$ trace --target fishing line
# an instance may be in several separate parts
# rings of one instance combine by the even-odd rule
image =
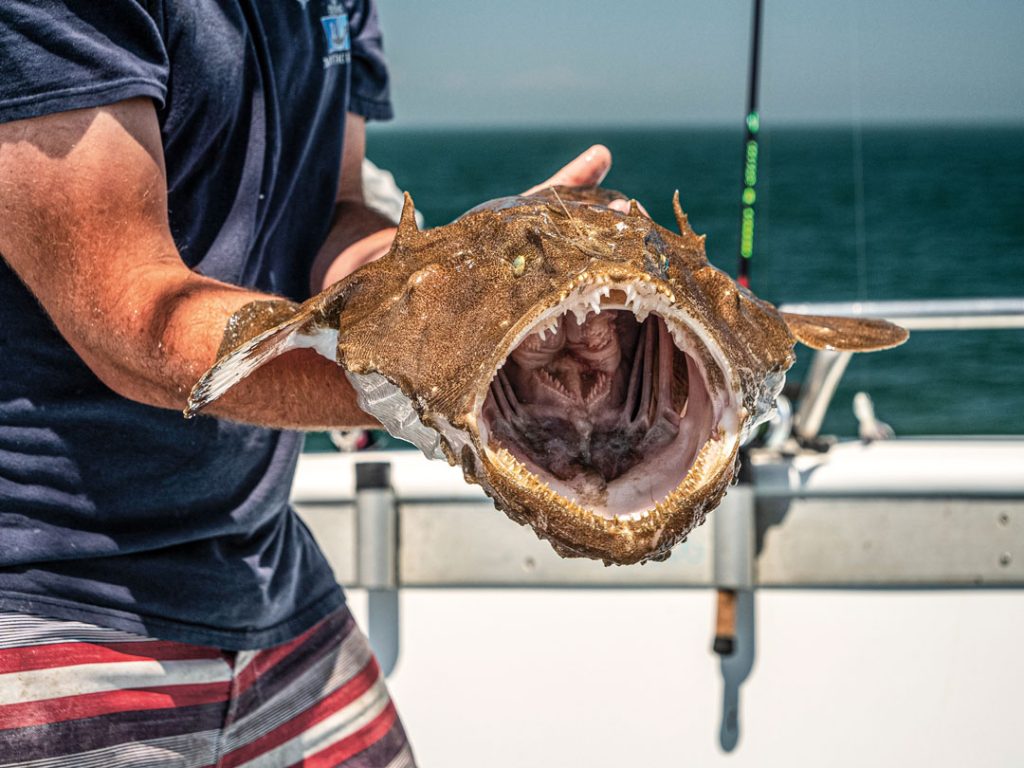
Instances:
[[[857,272],[858,300],[863,301],[867,300],[867,254],[865,212],[865,200],[862,105],[861,100],[860,13],[853,2],[848,7],[852,16],[850,25],[851,35],[851,81],[852,153],[854,192],[855,239]]]

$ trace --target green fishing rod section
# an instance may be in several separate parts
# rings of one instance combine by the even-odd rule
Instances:
[[[739,260],[736,280],[745,287],[750,287],[750,266],[754,251],[756,190],[758,169],[760,118],[758,109],[760,57],[763,11],[763,0],[753,0],[750,62],[743,160]]]

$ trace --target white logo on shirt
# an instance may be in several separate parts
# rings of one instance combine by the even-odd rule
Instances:
[[[326,15],[320,17],[326,44],[327,55],[323,57],[323,65],[325,69],[331,66],[347,64],[350,58],[350,42],[348,17],[342,5],[335,0],[331,0],[327,5]]]

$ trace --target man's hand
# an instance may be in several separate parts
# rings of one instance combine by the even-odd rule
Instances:
[[[612,160],[610,151],[605,146],[598,144],[591,147],[561,169],[546,181],[527,190],[522,194],[530,194],[552,186],[595,186],[601,183],[611,168]],[[617,198],[608,205],[610,209],[625,213],[629,212],[629,201]],[[641,211],[647,216],[646,210],[640,205]]]
[[[593,186],[601,183],[611,168],[612,159],[610,151],[603,145],[598,144],[591,147],[570,162],[545,181],[527,190],[523,194],[531,194],[552,186]]]

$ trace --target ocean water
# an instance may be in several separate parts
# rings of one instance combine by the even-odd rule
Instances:
[[[1024,127],[957,128],[924,126],[908,128],[765,129],[761,133],[756,239],[751,275],[754,292],[772,302],[1024,296]],[[371,127],[367,156],[393,172],[399,185],[412,193],[429,226],[443,224],[482,201],[532,186],[593,142],[608,144],[616,162],[605,184],[640,200],[658,222],[672,227],[671,194],[678,188],[695,231],[706,233],[709,258],[717,266],[735,275],[738,245],[742,133],[723,129],[409,130]],[[892,425],[898,435],[1024,434],[1024,330],[917,333],[900,349],[855,356],[834,400],[823,431],[845,437],[857,433],[850,402],[859,389],[873,396],[878,417]],[[812,353],[798,346],[798,360],[789,380],[800,380]]]

